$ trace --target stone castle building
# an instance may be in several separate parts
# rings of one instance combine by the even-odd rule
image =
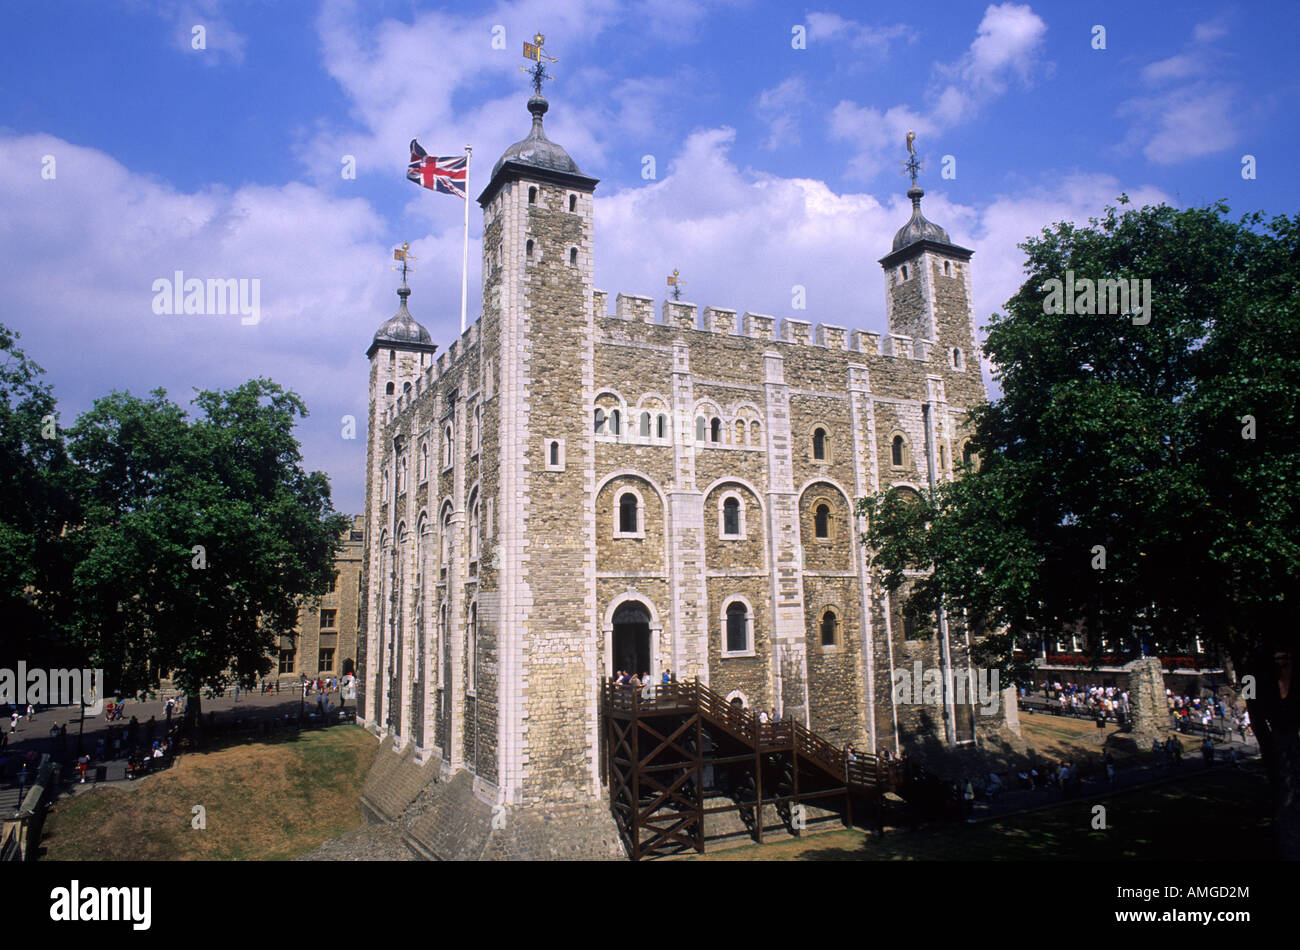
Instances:
[[[598,185],[542,129],[547,100],[529,99],[532,132],[502,155],[478,201],[484,214],[482,314],[442,353],[407,308],[408,287],[366,352],[370,362],[363,631],[358,648],[360,718],[386,740],[382,752],[497,815],[548,812],[553,832],[614,835],[599,760],[598,682],[618,669],[701,679],[736,702],[795,717],[832,742],[898,751],[927,742],[951,746],[972,740],[976,721],[969,706],[894,704],[891,673],[917,665],[969,676],[968,635],[958,618],[938,617],[938,636],[923,640],[871,575],[854,500],[881,490],[913,491],[956,476],[968,450],[965,411],[985,397],[971,303],[970,252],[920,213],[921,188],[909,190],[914,211],[882,258],[888,332],[852,329],[853,313],[823,324],[677,301],[608,293],[593,287]],[[513,854],[538,853],[515,841]]]

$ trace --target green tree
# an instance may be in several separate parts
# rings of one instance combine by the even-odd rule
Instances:
[[[43,372],[17,345],[18,334],[0,324],[0,629],[4,629],[2,664],[11,669],[18,658],[34,665],[63,666],[78,659],[69,651],[66,593],[73,565],[62,537],[66,526],[78,518],[74,495],[70,490],[70,465],[57,424],[57,407],[51,388],[39,379]]]
[[[1279,842],[1284,853],[1297,854],[1300,802],[1300,700],[1282,665],[1295,646],[1300,564],[1300,218],[1250,216],[1234,223],[1222,203],[1207,208],[1179,210],[1163,206],[1107,211],[1084,229],[1060,222],[1025,243],[1027,279],[1002,313],[993,315],[985,346],[1003,395],[971,412],[972,445],[980,461],[955,482],[940,482],[910,505],[885,492],[859,502],[869,526],[865,538],[887,589],[899,590],[909,567],[927,572],[911,584],[907,605],[921,616],[941,609],[994,633],[979,644],[983,660],[1010,665],[1012,641],[1041,642],[1080,622],[1127,654],[1180,652],[1197,636],[1221,649],[1242,675],[1253,675],[1259,692],[1248,704],[1279,794]],[[1152,280],[1149,323],[1126,314],[1048,313],[1046,281],[1074,278]]]
[[[97,401],[69,431],[69,450],[77,465],[85,516],[74,538],[80,558],[72,581],[76,614],[94,663],[105,668],[126,694],[155,689],[167,674],[194,700],[187,707],[191,720],[199,714],[202,689],[220,690],[233,681],[249,688],[271,669],[270,655],[281,637],[292,634],[305,599],[326,593],[334,572],[333,559],[348,518],[333,511],[326,475],[302,470],[300,448],[292,433],[296,418],[308,414],[299,396],[260,378],[227,392],[199,392],[193,402],[199,413],[193,420],[160,389],[144,400],[118,391]]]

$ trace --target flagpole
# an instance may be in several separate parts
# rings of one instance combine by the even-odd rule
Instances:
[[[467,288],[468,238],[470,188],[470,167],[472,152],[472,146],[465,145],[466,159],[464,230],[462,265],[461,331],[464,334],[466,328]]]

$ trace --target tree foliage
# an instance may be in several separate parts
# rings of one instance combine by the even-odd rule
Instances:
[[[56,403],[51,388],[39,379],[43,372],[17,345],[18,334],[0,324],[0,624],[4,628],[3,665],[10,669],[18,658],[45,656],[56,662],[67,662],[67,602],[61,595],[67,591],[72,565],[62,539],[65,526],[77,518],[77,507],[69,485],[69,461],[58,433]]]
[[[1234,223],[1221,205],[1180,211],[1164,206],[1108,212],[1086,229],[1059,223],[1025,244],[1027,278],[1002,315],[994,314],[985,346],[1003,395],[971,412],[972,445],[981,463],[957,480],[924,491],[920,506],[893,505],[885,494],[860,503],[870,525],[866,539],[888,588],[899,589],[909,568],[928,572],[915,580],[910,602],[921,613],[943,607],[1018,636],[1054,635],[1080,621],[1130,650],[1182,649],[1197,635],[1242,657],[1293,614],[1300,587],[1300,322],[1297,220],[1279,217],[1258,230],[1259,215]],[[1043,283],[1070,270],[1079,278],[1151,278],[1154,292],[1151,321],[1142,326],[1128,315],[1045,313]],[[1254,438],[1243,438],[1250,416]]]
[[[971,411],[972,443],[980,464],[923,492],[919,505],[902,505],[884,493],[859,502],[870,526],[864,539],[888,589],[909,585],[908,603],[918,614],[943,609],[996,632],[983,642],[984,659],[1009,661],[1012,639],[1054,638],[1082,621],[1089,634],[1105,634],[1112,649],[1133,654],[1182,651],[1197,637],[1222,649],[1240,671],[1256,674],[1262,691],[1250,707],[1268,754],[1270,735],[1296,736],[1296,690],[1286,700],[1273,659],[1276,651],[1294,651],[1300,592],[1300,217],[1250,215],[1233,222],[1221,202],[1205,209],[1111,208],[1084,228],[1060,222],[1024,244],[1027,277],[1002,314],[993,314],[985,347],[1003,394]],[[1153,304],[1146,324],[1124,314],[1046,312],[1047,280],[1081,279],[1151,279]]]
[[[325,594],[334,573],[333,561],[347,517],[333,513],[327,476],[303,471],[293,423],[307,412],[300,398],[264,378],[225,392],[199,392],[193,402],[198,412],[193,420],[160,389],[145,400],[119,391],[98,400],[67,434],[85,515],[72,540],[79,554],[72,585],[77,622],[86,635],[93,663],[112,672],[124,693],[152,689],[168,674],[188,693],[221,688],[234,679],[248,686],[267,672],[280,637],[293,634],[304,598]]]

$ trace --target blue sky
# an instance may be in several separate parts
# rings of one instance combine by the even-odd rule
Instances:
[[[406,182],[407,143],[414,135],[434,155],[475,147],[471,189],[477,195],[499,153],[529,130],[520,44],[540,28],[556,62],[546,129],[599,184],[596,194],[596,287],[663,298],[664,276],[677,266],[688,282],[684,297],[699,303],[875,330],[884,329],[883,283],[877,262],[908,215],[903,136],[916,129],[927,215],[976,252],[972,276],[980,326],[1020,284],[1022,255],[1015,245],[1054,220],[1084,221],[1119,195],[1188,207],[1226,198],[1235,212],[1296,213],[1298,5],[1071,3],[794,4],[756,0],[568,0],[446,6],[414,3],[134,2],[115,3],[11,2],[0,11],[0,320],[16,328],[56,389],[65,424],[108,390],[166,388],[175,399],[263,374],[302,394],[313,413],[300,430],[307,466],[329,472],[340,510],[362,505],[368,340],[396,307],[390,249],[407,239],[421,259],[410,307],[444,349],[458,331],[462,203]],[[260,280],[261,321],[246,326],[237,315],[155,315],[152,283],[181,269],[187,277]],[[471,205],[470,317],[478,310],[480,215]],[[807,311],[791,311],[791,286],[807,287]],[[342,439],[342,416],[359,419],[357,439]],[[1242,179],[1242,156],[1255,156],[1257,178]],[[956,178],[939,177],[944,155],[955,159]],[[341,175],[346,155],[355,158],[356,178]],[[1094,49],[1094,27],[1105,27],[1105,49]],[[645,156],[654,156],[656,178],[644,179]],[[194,49],[194,26],[202,26],[205,49]]]

